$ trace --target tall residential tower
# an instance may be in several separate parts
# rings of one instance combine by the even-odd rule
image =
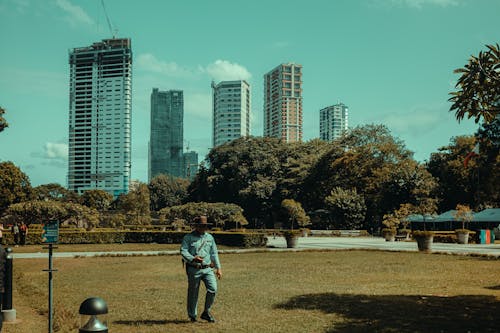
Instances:
[[[245,80],[238,81],[223,81],[217,84],[212,81],[213,97],[213,147],[215,147],[240,137],[250,135],[250,114],[251,110],[250,97],[250,86]]]
[[[183,150],[183,116],[184,114],[183,91],[179,90],[159,91],[158,88],[154,88],[151,95],[151,117],[149,151],[149,166],[148,179],[150,180],[160,174],[165,174],[177,177],[185,177]]]
[[[278,66],[264,75],[264,136],[280,138],[286,142],[294,142],[302,140],[302,65],[291,63],[287,63]]]
[[[348,128],[348,107],[342,103],[334,105],[324,108],[320,110],[320,139],[327,141],[332,141],[342,136]]]
[[[106,39],[86,47],[75,48],[69,51],[70,77],[69,100],[69,153],[68,188],[79,193],[91,189],[102,189],[115,196],[129,191],[131,161],[131,110],[132,60],[131,39],[126,39]]]

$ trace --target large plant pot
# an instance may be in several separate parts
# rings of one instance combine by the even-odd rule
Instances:
[[[298,240],[298,236],[286,236],[285,238],[286,240],[287,248],[296,248],[297,246]]]
[[[457,238],[459,244],[468,244],[469,236],[469,232],[456,232]]]
[[[418,248],[419,251],[424,252],[431,252],[431,249],[433,241],[433,236],[421,236],[415,238],[417,242]]]
[[[390,242],[394,242],[395,240],[396,235],[393,233],[385,233],[384,236],[385,240]]]

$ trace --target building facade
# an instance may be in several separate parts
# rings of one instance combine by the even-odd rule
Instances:
[[[184,158],[185,178],[190,179],[188,180],[193,180],[197,173],[199,168],[198,159],[198,154],[194,151],[189,151],[184,153]]]
[[[335,105],[329,106],[320,110],[320,139],[327,141],[332,141],[340,137],[347,131],[348,127],[348,107],[342,103],[340,103]]]
[[[184,112],[183,91],[179,90],[159,91],[158,88],[153,88],[151,96],[150,138],[149,145],[149,166],[148,179],[150,180],[160,174],[165,174],[177,177],[185,177],[183,150],[183,118]]]
[[[243,80],[237,81],[223,81],[217,84],[212,81],[213,99],[213,133],[212,140],[213,148],[243,136],[250,136],[250,131],[251,95],[250,86],[247,82]]]
[[[129,188],[131,164],[131,124],[132,94],[132,52],[130,39],[105,39],[90,46],[72,49],[69,53],[70,77],[69,100],[69,151],[68,188],[79,193],[92,189],[101,189],[115,196],[128,192]]]
[[[264,75],[264,136],[279,138],[286,142],[296,142],[302,140],[302,65],[291,63],[287,63],[278,66]]]

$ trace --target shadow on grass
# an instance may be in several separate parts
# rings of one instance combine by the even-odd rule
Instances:
[[[134,326],[143,326],[141,325],[148,326],[160,325],[173,324],[183,324],[191,322],[188,320],[118,320],[113,322],[115,324],[127,325]]]
[[[498,320],[500,308],[500,302],[493,296],[479,296],[471,295],[447,297],[443,296],[420,296],[384,295],[376,296],[326,293],[324,294],[313,294],[297,296],[282,304],[278,304],[275,308],[284,309],[320,310],[327,313],[340,315],[343,319],[333,325],[326,332],[331,333],[364,332],[399,332],[403,333],[424,332],[500,332],[500,324]]]
[[[496,290],[500,290],[500,285],[495,285],[497,286],[491,286],[485,288],[487,289]]]

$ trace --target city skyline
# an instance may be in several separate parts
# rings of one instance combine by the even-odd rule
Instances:
[[[474,133],[479,126],[469,119],[458,124],[447,100],[459,76],[452,71],[463,66],[471,55],[500,40],[500,25],[494,13],[500,12],[500,3],[492,1],[442,0],[373,0],[346,2],[314,1],[284,8],[275,2],[267,2],[265,11],[258,1],[251,5],[222,1],[218,7],[204,2],[197,5],[156,1],[143,3],[106,0],[106,7],[118,37],[131,38],[134,48],[132,100],[132,154],[131,179],[148,180],[149,97],[152,87],[183,90],[185,102],[185,144],[204,157],[211,146],[211,81],[245,80],[252,86],[251,135],[262,137],[264,96],[262,76],[279,63],[295,62],[304,65],[303,122],[303,141],[319,137],[319,110],[340,100],[345,101],[352,111],[349,118],[350,127],[371,123],[384,124],[414,152],[417,160],[424,161],[441,146],[447,145],[453,136]],[[5,117],[10,126],[0,134],[0,161],[12,161],[28,174],[34,186],[54,182],[65,185],[68,166],[68,50],[111,37],[100,2],[61,0],[47,2],[6,0],[0,4],[0,36],[5,47],[0,55],[0,105],[6,109]],[[161,13],[167,11],[190,14],[194,24],[186,25],[181,14],[167,21],[161,20]],[[158,37],[176,27],[176,34],[170,34],[168,43],[157,43]],[[278,27],[293,27],[286,36]],[[233,28],[242,24],[249,28],[243,32]],[[238,15],[243,6],[246,12],[245,19]],[[218,31],[220,38],[212,39],[212,31]],[[268,15],[280,11],[283,15]]]

